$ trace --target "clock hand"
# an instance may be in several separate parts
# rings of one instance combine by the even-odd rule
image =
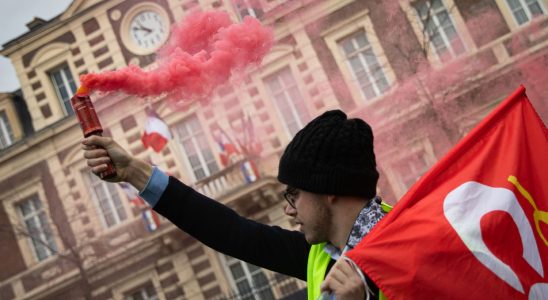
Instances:
[[[141,27],[132,27],[132,30],[135,31],[144,31],[146,32],[145,35],[149,35],[152,31],[152,30],[147,28]]]
[[[138,19],[137,21],[138,26],[139,24],[140,29],[147,32],[147,33],[151,33],[152,31],[153,30],[144,26],[143,25]]]

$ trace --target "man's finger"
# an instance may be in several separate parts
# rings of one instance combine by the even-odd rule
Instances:
[[[93,135],[84,139],[82,142],[85,145],[93,145],[100,146],[104,148],[106,148],[112,141],[113,140],[109,137],[105,137],[94,135]]]
[[[344,274],[341,270],[337,268],[338,269],[332,269],[329,274],[329,275],[332,280],[333,281],[341,285],[343,285],[348,278],[348,276]]]
[[[332,292],[338,289],[342,284],[343,283],[336,280],[335,280],[331,277],[328,276],[321,285],[320,288],[321,291],[330,292]]]
[[[92,159],[102,157],[108,156],[108,152],[104,149],[100,148],[99,149],[87,150],[84,153],[84,158],[88,159]]]
[[[92,172],[96,175],[99,176],[100,173],[106,171],[108,167],[106,164],[101,164],[101,165],[93,167],[92,169],[91,167]]]
[[[94,167],[106,164],[111,162],[111,161],[109,157],[98,157],[100,158],[95,158],[89,159],[88,158],[87,163],[89,167]]]
[[[335,264],[338,264],[337,268],[346,276],[350,276],[354,274],[355,272],[355,271],[349,262],[348,262],[342,258],[341,257],[337,263]]]
[[[84,145],[83,143],[82,148],[84,150],[92,150],[97,148],[96,146],[90,145]]]

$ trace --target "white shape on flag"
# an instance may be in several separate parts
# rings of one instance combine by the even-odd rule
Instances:
[[[545,299],[546,295],[548,295],[548,283],[537,283],[531,286],[528,298],[530,300],[541,300]]]
[[[523,258],[543,277],[543,268],[533,231],[523,210],[513,192],[505,188],[495,188],[472,181],[468,181],[447,194],[443,204],[444,213],[450,224],[473,254],[480,262],[515,289],[524,294],[524,289],[514,271],[491,252],[482,238],[480,222],[483,216],[494,211],[504,211],[510,215],[518,228],[523,248]]]

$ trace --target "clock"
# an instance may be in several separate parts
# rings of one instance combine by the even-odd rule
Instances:
[[[125,15],[122,24],[122,40],[127,49],[136,54],[141,55],[146,55],[152,53],[165,43],[169,35],[169,17],[162,7],[154,3],[149,2],[145,2],[134,7]]]
[[[150,10],[139,12],[130,22],[130,36],[133,43],[137,46],[143,49],[152,49],[154,50],[162,44],[167,35],[167,31],[164,25],[165,21],[157,12]]]

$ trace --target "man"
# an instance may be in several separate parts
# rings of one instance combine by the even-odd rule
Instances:
[[[279,164],[278,180],[288,186],[284,196],[288,203],[284,213],[294,218],[300,227],[300,231],[289,231],[276,226],[269,226],[246,219],[219,203],[200,194],[185,184],[142,161],[132,157],[110,138],[93,136],[83,141],[84,155],[93,173],[98,174],[106,169],[106,163],[112,161],[118,173],[117,177],[108,180],[114,182],[127,181],[141,191],[140,195],[157,211],[183,230],[210,247],[224,253],[262,267],[307,281],[308,287],[308,299],[317,299],[322,291],[334,295],[339,299],[364,299],[372,294],[375,299],[379,290],[354,266],[341,257],[342,253],[354,247],[384,215],[375,191],[378,177],[373,146],[373,134],[369,125],[360,119],[349,119],[340,109],[326,112],[312,121],[299,131],[284,151]]]

